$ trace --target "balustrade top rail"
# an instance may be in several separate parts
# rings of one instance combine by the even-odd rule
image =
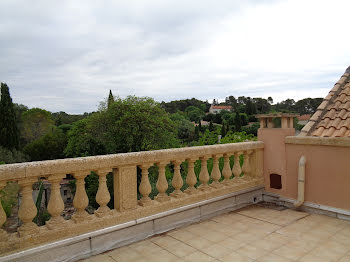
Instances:
[[[9,180],[18,180],[18,179],[34,177],[45,176],[49,174],[55,174],[64,173],[68,174],[81,171],[90,170],[96,170],[106,168],[130,165],[140,165],[140,163],[154,163],[178,159],[184,159],[182,160],[201,157],[210,157],[214,154],[228,154],[226,153],[248,150],[259,149],[264,147],[263,142],[257,141],[246,142],[227,144],[204,146],[179,148],[149,151],[113,154],[96,156],[84,157],[42,161],[30,162],[15,164],[0,165],[0,181]]]

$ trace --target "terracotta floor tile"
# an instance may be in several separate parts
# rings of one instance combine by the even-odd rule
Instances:
[[[245,243],[237,240],[238,239],[231,238],[229,237],[222,241],[217,243],[218,245],[222,246],[231,250],[236,250],[241,247],[245,245]]]
[[[350,246],[348,245],[344,245],[338,242],[333,240],[329,240],[321,245],[320,248],[326,248],[334,251],[340,253],[345,254],[350,251]]]
[[[213,242],[201,237],[196,237],[198,238],[188,239],[183,241],[183,242],[196,249],[201,250],[210,246],[214,244]]]
[[[246,246],[240,248],[235,251],[240,254],[255,260],[267,254],[268,251],[264,249],[250,245],[246,245]]]
[[[198,237],[198,236],[188,231],[184,230],[179,230],[181,231],[171,231],[166,234],[178,240],[183,241],[187,239],[191,239],[197,237]]]
[[[219,259],[233,251],[229,249],[217,244],[214,244],[202,250],[201,251],[212,257]]]
[[[308,254],[304,256],[297,261],[300,262],[334,262],[334,260],[329,260],[328,258],[324,258],[317,256],[315,256],[311,254]]]
[[[137,260],[144,259],[144,256],[143,256],[136,251],[131,249],[127,250],[124,250],[126,251],[120,253],[114,254],[111,252],[106,254],[110,255],[113,258],[119,262],[132,262]]]
[[[350,262],[350,255],[348,255],[341,258],[341,259],[336,262]]]
[[[115,262],[115,260],[109,256],[105,254],[100,255],[94,256],[84,260],[81,261],[83,262]]]
[[[254,261],[254,260],[250,258],[240,254],[236,252],[233,252],[221,258],[220,257],[220,261],[225,262],[250,262]]]
[[[245,243],[249,243],[254,241],[260,238],[255,237],[257,236],[252,233],[246,232],[242,232],[232,236],[233,238],[237,240]]]
[[[278,241],[272,240],[261,239],[251,243],[252,246],[259,248],[261,248],[267,251],[271,251],[276,249],[282,246],[284,244]]]
[[[218,216],[211,219],[182,228],[154,237],[84,260],[88,262],[135,262],[154,262],[197,261],[224,262],[229,261],[242,262],[288,262],[292,261],[305,262],[315,261],[320,262],[350,262],[350,222],[320,215],[310,215],[292,210],[274,210],[256,206],[238,211]]]
[[[222,233],[210,230],[205,231],[205,229],[204,228],[205,233],[202,234],[201,237],[213,242],[218,242],[222,241],[228,237],[227,235],[222,234]]]
[[[273,253],[279,256],[281,256],[287,259],[295,261],[302,257],[306,255],[307,252],[297,247],[286,244],[286,245],[283,246],[273,251]]]
[[[156,254],[150,255],[152,256],[147,256],[147,258],[148,262],[152,261],[153,262],[175,262],[182,261],[180,258],[169,252],[165,250],[162,250]],[[119,262],[119,260],[116,261]]]
[[[334,250],[327,248],[321,247],[319,247],[310,252],[310,255],[313,255],[322,258],[327,259],[331,261],[336,261],[338,260],[346,254],[346,252],[338,252]]]
[[[340,243],[344,245],[350,246],[350,236],[347,236],[345,235],[340,232],[337,233],[330,238],[330,240],[333,240]]]
[[[187,255],[196,251],[198,251],[192,247],[188,245],[183,243],[180,243],[178,244],[166,247],[165,248],[167,251],[179,257],[183,257]]]
[[[259,262],[290,262],[292,261],[287,259],[274,254],[267,254],[269,255],[265,255],[257,260]]]
[[[210,262],[216,260],[216,259],[202,252],[198,251],[195,252],[188,255],[183,258],[185,261],[194,262]]]
[[[182,242],[170,236],[163,236],[159,238],[151,238],[150,241],[163,248],[165,248],[177,245],[181,243]]]

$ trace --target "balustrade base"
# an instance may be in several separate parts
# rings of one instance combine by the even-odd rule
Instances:
[[[82,211],[77,211],[77,213],[76,213],[72,216],[72,220],[76,223],[86,222],[90,220],[91,218],[88,213],[84,210]]]
[[[106,206],[104,207],[99,207],[94,213],[96,216],[100,218],[105,216],[112,215],[113,213],[111,209]]]
[[[142,199],[138,201],[138,204],[143,207],[147,206],[151,206],[153,204],[152,200],[148,197],[148,198],[143,197]]]
[[[210,187],[212,187],[216,189],[219,189],[224,187],[225,186],[221,183],[217,181],[214,181],[211,185],[210,183]]]
[[[199,185],[197,189],[203,191],[210,191],[212,188],[206,183],[204,184]]]
[[[193,195],[198,193],[198,190],[194,187],[191,187],[187,188],[185,191],[184,189],[184,193],[188,194],[189,195]]]
[[[163,202],[169,201],[171,199],[170,196],[166,195],[168,194],[162,193],[164,194],[159,194],[153,199],[157,200],[157,201],[162,203]]]
[[[20,236],[23,236],[32,235],[39,232],[39,228],[38,227],[35,223],[31,222],[28,223],[24,224],[18,229],[18,231]]]
[[[46,222],[46,227],[50,230],[52,230],[56,228],[61,226],[63,224],[67,222],[62,216],[58,216],[58,217],[51,218],[50,220]]]
[[[180,190],[176,190],[170,194],[172,197],[177,198],[185,197],[185,194]]]

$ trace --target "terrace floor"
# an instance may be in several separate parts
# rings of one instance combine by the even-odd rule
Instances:
[[[262,262],[288,262],[292,261],[309,262],[350,262],[350,221],[342,220],[321,215],[310,214],[289,209],[279,210],[254,205],[250,207],[215,217],[209,220],[194,224],[178,229],[123,247],[83,260],[85,262],[130,262],[143,261],[147,262],[188,261],[194,262],[198,261],[247,262],[253,261]]]

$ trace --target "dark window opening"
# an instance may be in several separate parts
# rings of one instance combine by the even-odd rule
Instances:
[[[270,174],[270,187],[274,189],[282,189],[282,186],[281,175],[275,174]]]

